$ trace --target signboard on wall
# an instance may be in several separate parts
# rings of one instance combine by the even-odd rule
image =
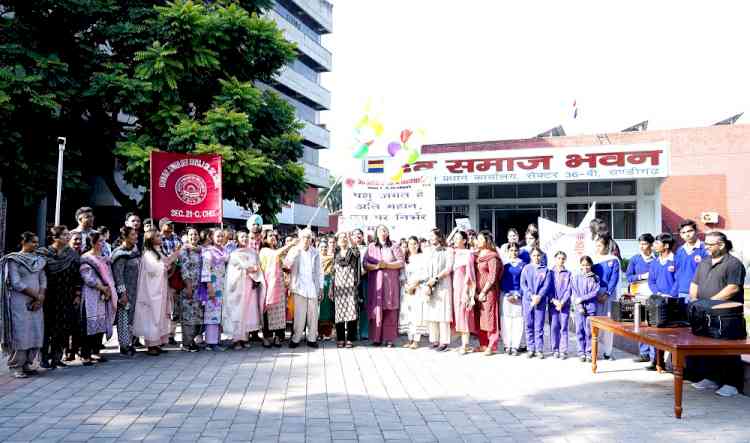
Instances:
[[[339,223],[340,229],[348,231],[358,228],[373,234],[377,226],[382,224],[389,228],[391,239],[396,240],[413,235],[422,236],[435,226],[435,188],[432,177],[414,173],[398,182],[393,182],[381,174],[369,174],[344,178],[342,182],[342,213]]]
[[[668,177],[670,170],[670,159],[669,144],[665,142],[632,145],[602,145],[583,147],[557,147],[502,150],[457,152],[434,154],[423,154],[418,162],[405,167],[406,176],[416,173],[434,175],[436,184],[507,183],[605,180],[626,180],[638,178]]]

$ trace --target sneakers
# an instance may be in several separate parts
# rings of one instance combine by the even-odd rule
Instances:
[[[641,363],[648,362],[650,361],[650,357],[647,355],[640,355],[636,357],[631,360],[636,363]]]
[[[704,379],[700,381],[692,384],[693,388],[697,389],[698,390],[717,390],[720,386],[715,382],[711,380],[707,379]]]
[[[720,388],[714,392],[716,393],[716,394],[723,397],[731,397],[735,396],[739,393],[737,389],[733,386],[729,385],[724,385]]]
[[[532,359],[532,358],[536,357],[536,353],[532,351],[528,353],[527,356],[528,359]]]

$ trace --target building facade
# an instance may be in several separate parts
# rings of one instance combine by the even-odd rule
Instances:
[[[305,170],[305,178],[308,188],[293,201],[288,203],[277,217],[281,225],[306,225],[312,220],[312,228],[328,227],[328,212],[324,207],[317,211],[318,190],[329,186],[329,171],[319,165],[319,150],[330,148],[330,133],[320,122],[320,112],[331,108],[331,93],[321,86],[320,75],[332,69],[332,53],[324,47],[321,40],[322,36],[332,32],[332,4],[326,0],[277,0],[266,14],[267,18],[272,19],[283,32],[285,38],[297,44],[298,58],[290,64],[269,84],[257,85],[262,88],[272,88],[295,107],[298,119],[304,124],[302,131],[304,150],[303,157],[300,161]],[[251,208],[243,209],[230,200],[224,203],[224,218],[231,220],[246,220],[251,213]]]
[[[492,231],[498,239],[504,239],[508,228],[513,227],[521,232],[539,216],[568,225],[577,225],[593,201],[597,202],[597,215],[608,223],[624,254],[637,253],[637,236],[642,233],[677,232],[680,221],[690,219],[697,221],[701,230],[719,229],[732,234],[739,248],[750,251],[750,204],[747,192],[750,186],[750,175],[744,171],[750,157],[750,125],[721,125],[705,127],[667,130],[430,145],[423,146],[420,163],[412,169],[432,170],[436,178],[436,214],[439,227],[450,231],[456,218],[469,217],[475,227]],[[551,157],[550,164],[535,164],[529,159]]]

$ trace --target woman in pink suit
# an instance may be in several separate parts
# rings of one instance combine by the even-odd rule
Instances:
[[[454,253],[452,282],[453,286],[454,324],[455,330],[461,337],[461,345],[458,349],[459,354],[465,354],[473,351],[469,344],[470,333],[477,333],[473,309],[476,289],[475,260],[474,254],[468,248],[468,237],[465,232],[460,230],[455,232],[451,239]]]
[[[367,310],[369,322],[369,338],[374,346],[379,346],[384,340],[387,347],[392,347],[398,335],[398,329],[400,298],[400,270],[404,264],[404,259],[399,245],[390,241],[388,227],[381,225],[376,228],[376,240],[368,246],[364,259],[364,265],[368,273],[368,287]]]

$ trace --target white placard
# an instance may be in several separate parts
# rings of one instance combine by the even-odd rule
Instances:
[[[457,218],[456,220],[455,218],[456,227],[460,230],[466,232],[470,230],[472,230],[471,222],[469,218]]]
[[[398,182],[392,182],[382,174],[366,174],[342,179],[342,213],[339,224],[341,230],[361,229],[366,232],[373,233],[378,225],[384,225],[389,228],[391,239],[396,240],[413,235],[421,235],[435,226],[435,188],[432,177],[414,174]]]

